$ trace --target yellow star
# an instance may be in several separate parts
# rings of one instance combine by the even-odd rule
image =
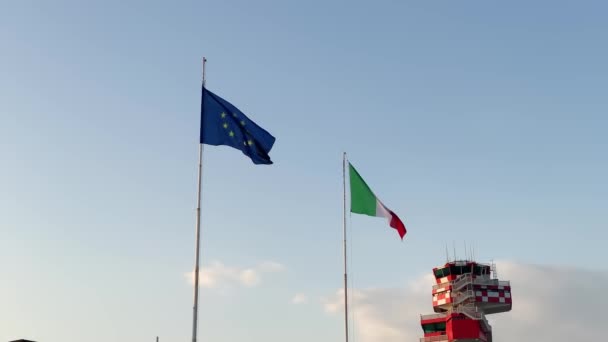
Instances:
[[[236,117],[238,116],[234,113],[232,113],[233,117],[237,118]]]
[[[221,118],[225,118],[227,114],[224,112],[223,112],[220,114]]]
[[[247,143],[249,145],[253,145],[253,141],[252,140],[248,140]]]
[[[229,134],[230,137],[234,137],[235,133],[232,131],[230,131]]]
[[[242,126],[245,126],[246,122],[243,120],[241,120],[240,123]]]
[[[228,128],[228,124],[226,123],[225,123],[222,125],[224,129],[227,129]]]

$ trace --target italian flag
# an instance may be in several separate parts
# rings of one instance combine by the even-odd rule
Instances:
[[[397,230],[402,240],[407,231],[405,226],[398,216],[384,205],[374,194],[353,166],[349,162],[350,195],[351,193],[351,212],[370,216],[383,217],[387,219],[391,227]]]

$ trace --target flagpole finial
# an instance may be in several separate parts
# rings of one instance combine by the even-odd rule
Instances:
[[[206,77],[206,72],[205,68],[207,60],[206,57],[203,56],[202,63],[202,80],[203,86],[205,85]]]

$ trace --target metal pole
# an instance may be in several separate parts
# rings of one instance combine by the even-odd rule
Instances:
[[[203,144],[199,142],[198,181],[197,206],[196,212],[195,255],[194,282],[194,297],[193,312],[192,335],[192,342],[197,342],[198,311],[198,301],[199,279],[199,265],[200,243],[201,212],[202,165],[203,157]],[[204,89],[205,83],[205,70],[206,58],[203,56],[203,75],[202,84]],[[200,101],[203,101],[202,97]]]
[[[347,161],[346,157],[346,153],[344,151],[343,156],[343,243],[344,265],[344,293],[345,327],[345,341],[348,342],[349,333],[348,324],[348,306],[347,267],[347,250],[346,223],[346,166]]]

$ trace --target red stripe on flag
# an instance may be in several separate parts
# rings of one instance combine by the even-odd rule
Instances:
[[[402,240],[404,240],[403,239],[407,232],[406,228],[404,224],[396,214],[390,210],[389,211],[391,215],[390,226],[398,231],[399,234]]]

